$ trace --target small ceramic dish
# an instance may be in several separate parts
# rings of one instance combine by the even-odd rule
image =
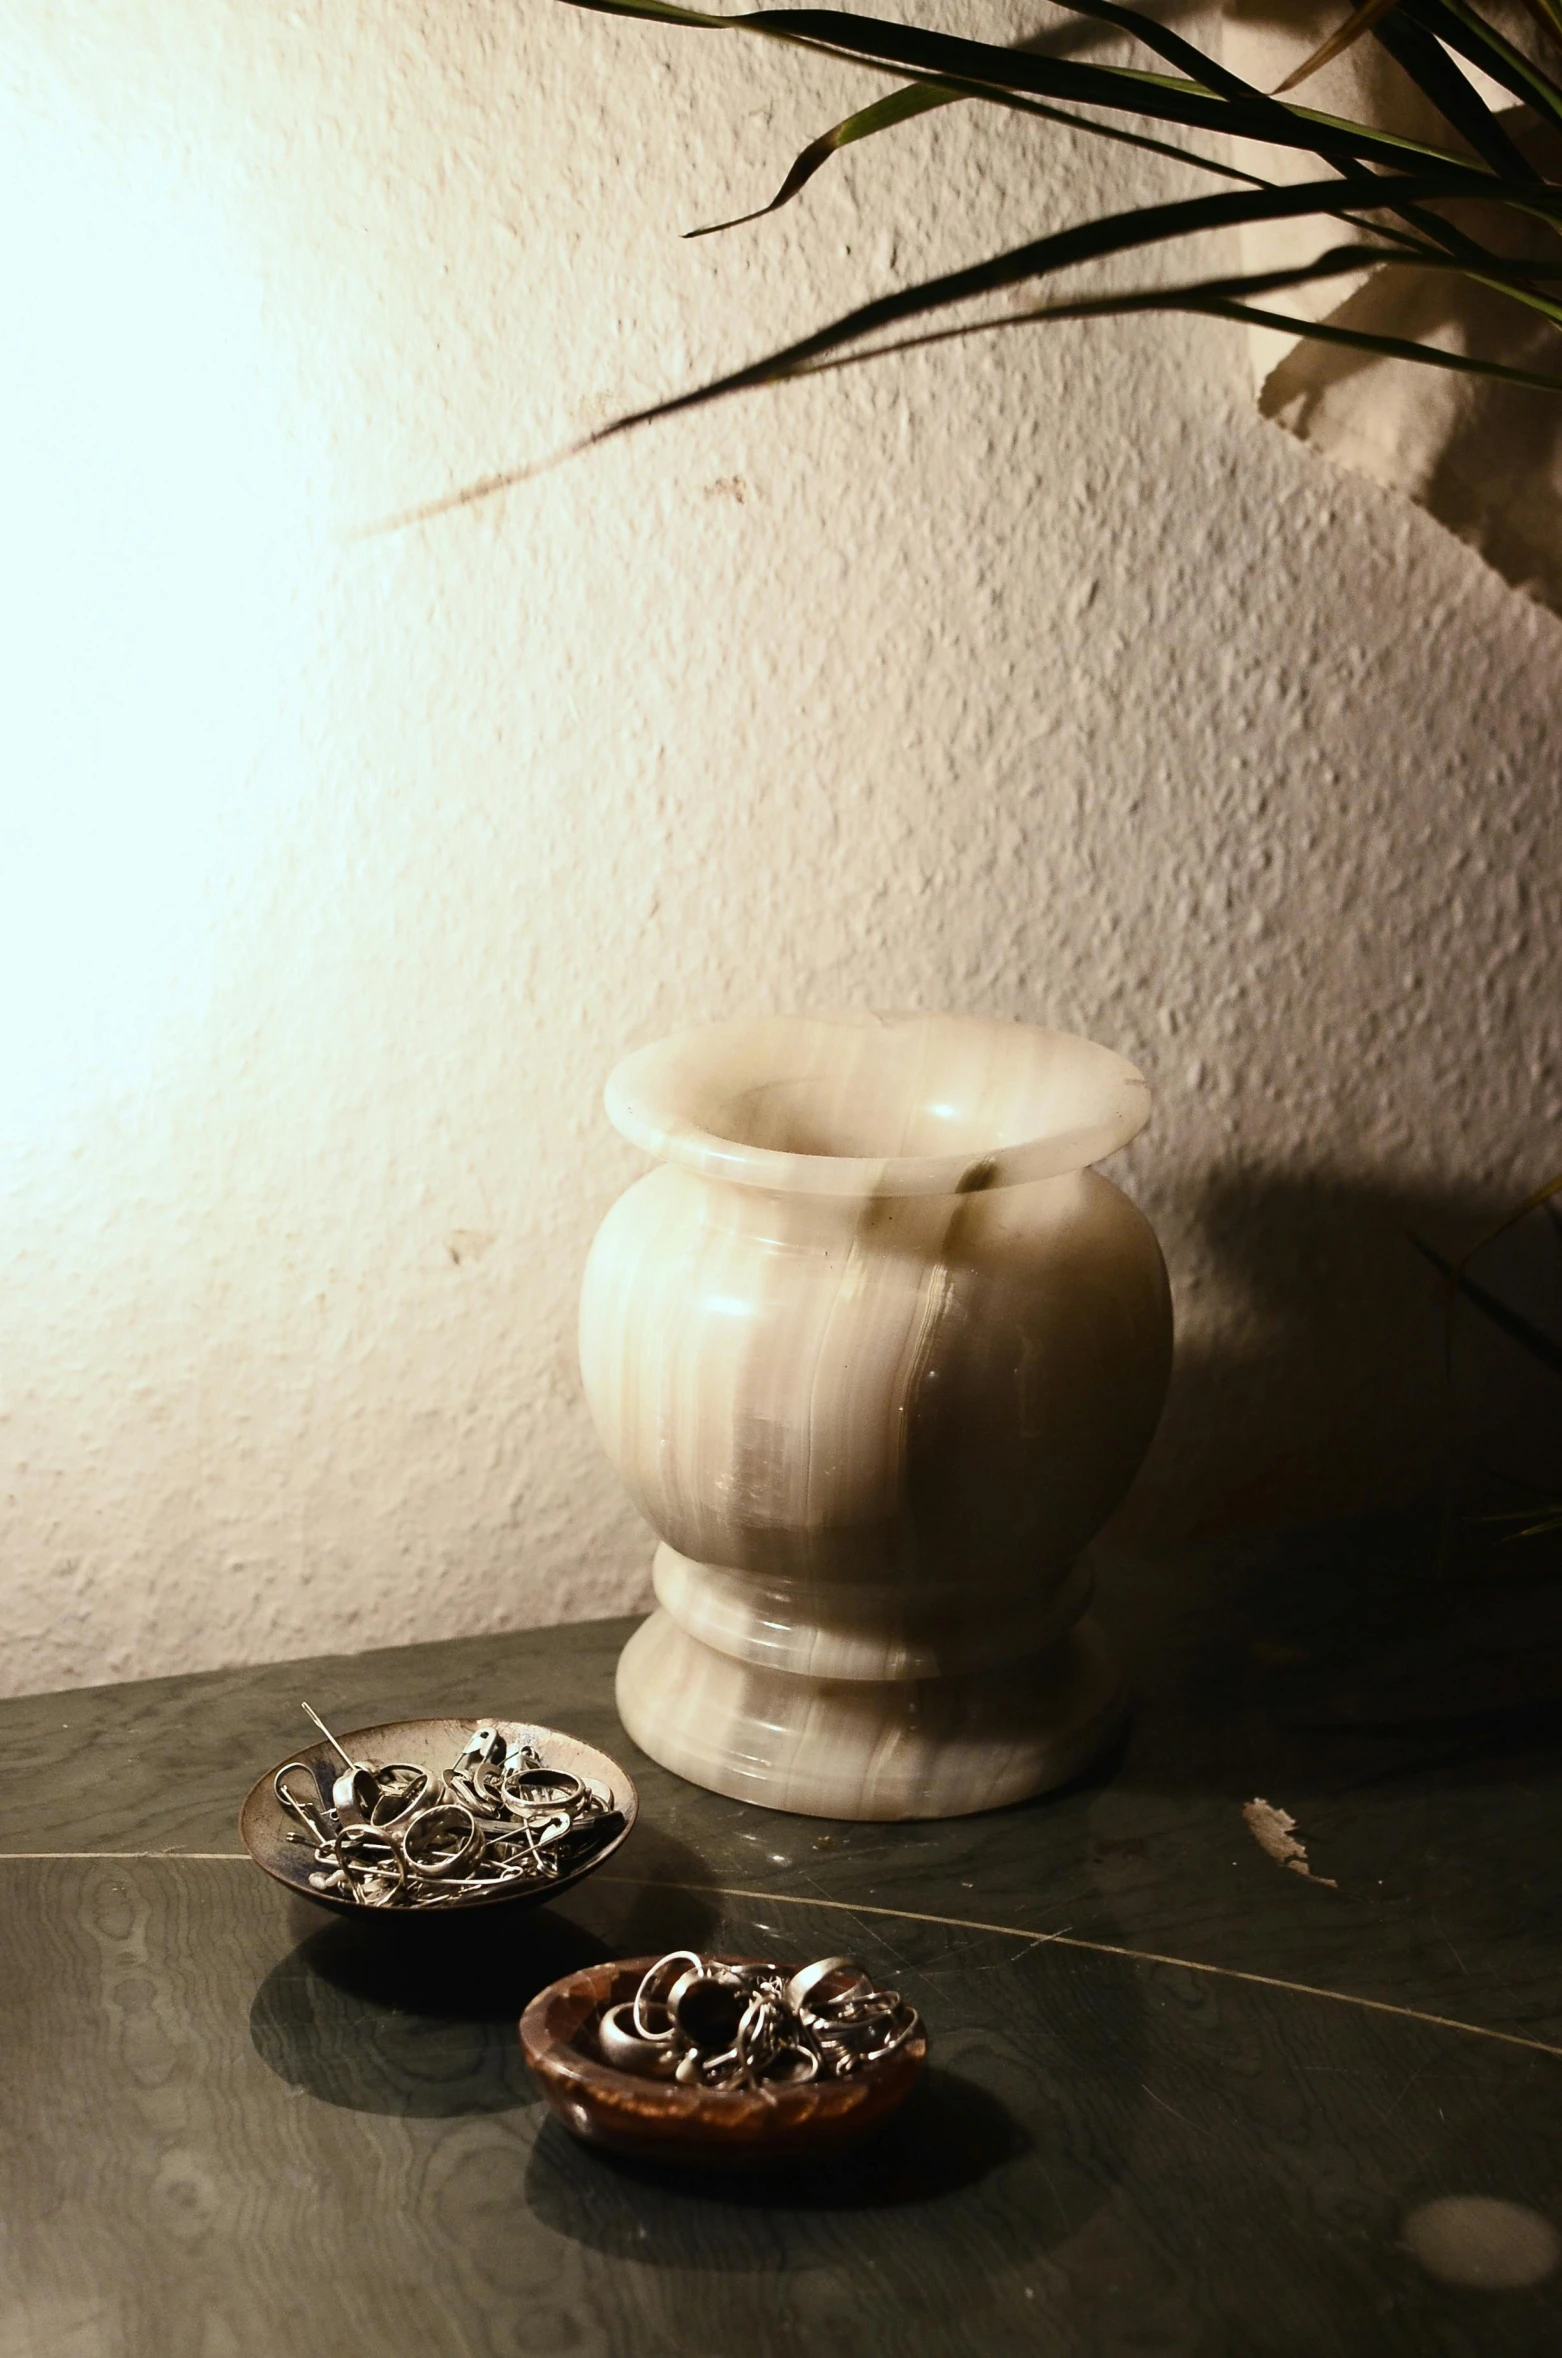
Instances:
[[[577,1738],[543,1726],[500,1719],[433,1717],[344,1730],[342,1741],[354,1758],[374,1764],[402,1763],[441,1774],[448,1771],[478,1724],[493,1728],[504,1738],[533,1746],[550,1769],[559,1769],[609,1793],[612,1816],[599,1841],[564,1862],[558,1875],[543,1883],[503,1886],[491,1892],[458,1891],[434,1908],[372,1907],[313,1888],[309,1879],[315,1867],[313,1845],[276,1799],[273,1769],[259,1779],[245,1800],[240,1817],[240,1836],[253,1861],[272,1877],[311,1902],[347,1915],[407,1920],[440,1917],[471,1908],[531,1906],[549,1902],[599,1868],[628,1837],[638,1813],[638,1796],[632,1780],[610,1756]],[[309,1767],[318,1760],[333,1780],[343,1765],[327,1742],[319,1740],[300,1746],[288,1757]]]
[[[907,2098],[928,2053],[923,2024],[896,2052],[848,2077],[759,2091],[726,2091],[684,2086],[613,2068],[601,2058],[596,2029],[608,2008],[632,2000],[654,1958],[645,1957],[593,1966],[552,1984],[533,2000],[520,2021],[521,2048],[552,2110],[571,2133],[588,2143],[642,2158],[700,2167],[757,2168],[826,2162],[883,2122]],[[723,1959],[729,1963],[755,1963],[755,1959]]]

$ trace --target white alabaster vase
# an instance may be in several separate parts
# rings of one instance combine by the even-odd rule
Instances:
[[[863,1819],[951,1816],[1020,1799],[1075,1776],[1116,1728],[1121,1679],[1088,1607],[1081,1549],[1123,1494],[1154,1432],[1170,1368],[1171,1312],[1164,1266],[1151,1228],[1127,1198],[1089,1167],[1136,1135],[1149,1115],[1146,1083],[1120,1056],[1079,1038],[1032,1027],[955,1016],[766,1018],[701,1027],[632,1054],[611,1076],[606,1101],[615,1126],[661,1161],[610,1210],[591,1251],[582,1299],[581,1356],[586,1390],[606,1452],[661,1540],[653,1567],[658,1609],[622,1653],[616,1694],[626,1728],[652,1758],[708,1788],[790,1811]]]

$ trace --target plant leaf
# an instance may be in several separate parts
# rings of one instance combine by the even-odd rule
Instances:
[[[401,529],[522,484],[575,456],[650,423],[801,373],[818,360],[900,323],[1089,260],[1251,220],[1321,216],[1354,222],[1359,209],[1388,210],[1408,201],[1431,202],[1467,191],[1462,173],[1386,176],[1365,175],[1278,187],[1262,186],[1145,207],[1073,226],[978,263],[876,299],[742,368],[610,421],[539,462],[491,475],[364,529],[369,536]],[[1562,391],[1562,380],[1408,342],[1259,312],[1236,301],[1184,294],[1174,307],[1228,317],[1440,367],[1550,391]],[[1457,268],[1440,251],[1403,242],[1393,247],[1394,259],[1409,251],[1442,268]],[[1518,277],[1547,274],[1545,265],[1521,263],[1510,266]],[[1503,291],[1521,300],[1544,301],[1498,279]]]
[[[1416,27],[1396,23],[1378,34],[1398,57],[1401,45],[1408,52],[1398,60],[1492,172],[1538,186],[1541,180],[1446,53]],[[1057,0],[1068,12],[1109,24],[1139,40],[1196,81],[1243,108],[1259,107],[1272,130],[1287,134],[1291,111],[1277,106],[1276,100],[1141,11],[1118,0]],[[1416,225],[1453,251],[1473,249],[1473,242],[1452,225],[1419,215]],[[1365,0],[1380,20],[1396,0]],[[1333,118],[1320,116],[1314,119],[1333,132]]]
[[[903,70],[966,95],[988,99],[1007,91],[1121,111],[1313,153],[1343,166],[1360,160],[1403,169],[1409,159],[1465,173],[1467,194],[1491,193],[1492,176],[1483,167],[1442,149],[1278,101],[1240,81],[1187,44],[1179,44],[1200,65],[1201,80],[1037,55],[844,12],[809,9],[763,9],[729,17],[670,5],[668,0],[564,0],[564,4],[599,12],[711,29],[745,31],[856,62]],[[1075,12],[1126,25],[1148,44],[1162,49],[1179,38],[1110,0],[1063,0]]]
[[[1526,56],[1460,0],[1399,0],[1404,16],[1472,64],[1555,127],[1562,127],[1562,86]]]
[[[1472,1258],[1531,1214],[1562,1194],[1562,1172],[1558,1172],[1542,1184],[1482,1236],[1461,1259],[1457,1266],[1462,1271]]]
[[[1023,87],[1026,74],[1080,76],[1089,84],[1071,85],[1083,103],[1123,105],[1126,101],[1089,95],[1103,76],[1156,92],[1153,104],[1141,97],[1136,110],[1168,119],[1203,120],[1199,108],[1226,108],[1224,128],[1273,144],[1302,145],[1344,167],[1356,153],[1365,127],[1285,106],[1252,87],[1169,30],[1117,0],[1060,0],[1069,11],[1128,31],[1175,62],[1203,75],[1202,83],[1046,58],[1032,52],[999,48],[846,12],[805,9],[761,9],[735,18],[667,8],[666,0],[568,0],[568,4],[623,14],[652,14],[724,29],[746,29],[847,55],[870,56],[922,70],[941,62],[956,69],[944,77],[954,87],[964,87],[972,61],[1000,87]],[[1417,149],[1452,168],[1469,171],[1469,192],[1513,194],[1494,171],[1437,150]],[[1461,229],[1419,214],[1413,225],[1455,254],[1468,257],[1482,251]],[[1557,204],[1547,191],[1525,186],[1532,205]],[[1551,313],[1537,298],[1521,298],[1544,312]],[[973,95],[984,95],[980,82],[970,83]]]
[[[1495,173],[1529,188],[1542,186],[1539,176],[1444,49],[1417,25],[1399,17],[1383,24],[1396,0],[1367,0],[1352,21],[1355,30],[1365,29],[1368,15],[1379,28],[1377,37],[1473,151]],[[1120,0],[1058,0],[1061,6],[1132,30],[1167,57],[1227,96],[1243,103],[1263,100],[1263,94],[1161,26],[1147,33],[1138,9],[1121,6]],[[1472,257],[1482,249],[1459,225],[1419,210],[1404,216],[1417,229],[1454,253]]]
[[[809,144],[796,158],[776,195],[766,204],[743,214],[684,233],[687,238],[703,237],[760,220],[793,200],[831,157],[845,147],[925,111],[970,100],[972,94],[962,90],[947,90],[936,84],[917,82],[853,114]],[[1013,110],[1103,140],[1159,155],[1213,175],[1252,186],[1268,185],[1260,176],[1176,144],[1081,116],[1071,111],[1010,92],[997,101]],[[920,104],[899,104],[915,97]]]
[[[1562,7],[1557,0],[1521,0],[1521,5],[1542,34],[1554,41],[1562,37]]]
[[[1516,1526],[1510,1533],[1511,1538],[1524,1539],[1548,1536],[1562,1528],[1562,1502],[1541,1502],[1532,1508],[1489,1518],[1492,1522],[1506,1522]]]
[[[1401,0],[1406,16],[1479,68],[1509,92],[1557,125],[1562,125],[1562,86],[1460,0]]]
[[[1188,235],[1259,221],[1393,209],[1400,202],[1424,203],[1467,193],[1469,180],[1459,172],[1389,176],[1369,174],[1219,193],[1136,208],[1058,231],[977,263],[877,298],[761,360],[639,414],[633,420],[669,415],[792,373],[813,360],[899,322],[1077,264]]]
[[[800,375],[823,375],[981,333],[995,332],[1042,322],[1077,320],[1159,311],[1204,311],[1210,302],[1242,300],[1383,265],[1449,268],[1442,254],[1408,253],[1402,247],[1353,245],[1329,249],[1304,264],[1177,285],[1151,287],[1030,306],[996,316],[925,331],[862,350],[833,354],[794,372]],[[1432,348],[1361,335],[1352,340],[1396,357],[1427,357]],[[1307,322],[1286,320],[1283,324],[1297,335],[1306,332]],[[1539,380],[1562,392],[1562,377]],[[1488,374],[1484,365],[1464,361],[1463,365]]]
[[[766,204],[729,220],[705,225],[685,233],[688,238],[699,238],[755,221],[782,208],[801,191],[830,158],[848,146],[929,111],[963,102],[964,94],[930,82],[918,82],[906,86],[845,118],[805,147],[796,158],[775,196]]]
[[[1452,1264],[1417,1236],[1411,1240],[1429,1263],[1440,1272],[1452,1291],[1457,1291],[1479,1309],[1488,1320],[1554,1373],[1562,1375],[1562,1345],[1520,1312],[1464,1273],[1464,1263]]]
[[[858,64],[899,68],[941,105],[963,96],[1040,113],[1049,98],[1184,126],[1201,126],[1316,155],[1340,176],[1281,188],[1253,179],[1238,192],[1146,207],[1084,224],[867,303],[750,365],[618,418],[538,465],[491,476],[370,530],[397,529],[520,483],[577,453],[643,425],[808,370],[889,328],[1084,261],[1212,228],[1311,215],[1373,229],[1398,250],[1371,254],[1453,269],[1562,325],[1562,305],[1531,282],[1560,272],[1493,252],[1426,207],[1464,198],[1482,199],[1556,228],[1562,217],[1562,188],[1534,180],[1525,161],[1501,145],[1484,164],[1291,104],[1261,92],[1121,0],[1060,0],[1072,13],[1112,24],[1189,71],[1177,77],[1005,49],[856,14],[804,8],[765,8],[732,17],[659,0],[565,0],[568,5],[698,29],[748,32]],[[1246,300],[1253,287],[1203,281],[1183,289],[1138,291],[1113,307],[1181,308],[1424,365],[1553,392],[1562,391],[1562,378],[1333,324],[1274,315]],[[1399,0],[1406,18],[1441,37],[1445,18],[1473,63],[1501,45],[1465,0]],[[1438,85],[1490,150],[1496,119],[1450,62]],[[1505,72],[1530,75],[1544,91],[1562,97],[1517,51],[1497,54]],[[915,110],[904,91],[881,103],[875,127]],[[1043,307],[1035,316],[1085,316],[1077,305]],[[1415,52],[1420,72],[1439,73],[1424,42]],[[799,163],[846,143],[826,136]],[[1071,116],[1070,126],[1100,133],[1107,127]],[[1327,263],[1302,275],[1327,275]]]
[[[1562,378],[1521,371],[1410,342],[1247,309],[1246,298],[1378,264],[1399,263],[1448,268],[1442,255],[1410,255],[1398,248],[1336,248],[1303,266],[1226,280],[1214,280],[1034,306],[1000,316],[924,332],[805,365],[797,375],[822,375],[973,335],[1039,323],[1158,312],[1182,312],[1283,329],[1290,334],[1344,344],[1376,354],[1516,383],[1525,387],[1562,393]]]
[[[1562,393],[1562,377],[1491,362],[1403,339],[1346,329],[1325,321],[1299,320],[1234,303],[1214,303],[1192,306],[1216,316],[1277,330],[1285,334],[1331,343],[1387,357],[1515,385],[1525,389]]]
[[[1492,170],[1524,186],[1542,186],[1541,176],[1519,149],[1445,47],[1423,27],[1407,17],[1396,16],[1377,27],[1377,41],[1440,112],[1449,125]]]
[[[1321,43],[1304,61],[1276,86],[1275,96],[1279,96],[1297,87],[1351,46],[1398,4],[1400,0],[1363,0],[1350,17]]]

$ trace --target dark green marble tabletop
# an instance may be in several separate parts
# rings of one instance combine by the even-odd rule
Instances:
[[[1562,1799],[1556,1764],[1562,1577],[1557,1556],[1395,1524],[1101,1558],[1100,1608],[1130,1663],[1136,1706],[1126,1742],[1091,1780],[1035,1804],[941,1825],[859,1826],[788,1817],[710,1796],[653,1768],[621,1732],[611,1672],[627,1623],[605,1623],[23,1699],[0,1705],[0,2009],[0,2358],[675,2358],[1007,2358],[1007,2353],[1178,2353],[1193,2358],[1562,2354]],[[516,2017],[537,1987],[583,1961],[692,1943],[799,1957],[848,1949],[922,2007],[934,2058],[900,2121],[833,2174],[787,2183],[673,2177],[582,2150],[546,2115],[517,2052]],[[549,1909],[414,1925],[329,1919],[271,1884],[242,1857],[234,1823],[246,1787],[302,1735],[301,1694],[344,1726],[438,1710],[531,1717],[578,1732],[623,1759],[642,1788],[640,1827],[605,1872]],[[1304,1877],[1265,1855],[1241,1812],[1257,1796],[1294,1815],[1314,1873]]]

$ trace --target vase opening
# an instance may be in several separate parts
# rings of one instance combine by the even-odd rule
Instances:
[[[1150,1096],[1141,1075],[1122,1057],[1085,1039],[1033,1026],[960,1015],[849,1015],[757,1018],[702,1026],[640,1050],[617,1067],[607,1086],[607,1109],[620,1132],[662,1159],[740,1184],[818,1194],[959,1192],[1078,1171],[1129,1142],[1147,1120]]]

